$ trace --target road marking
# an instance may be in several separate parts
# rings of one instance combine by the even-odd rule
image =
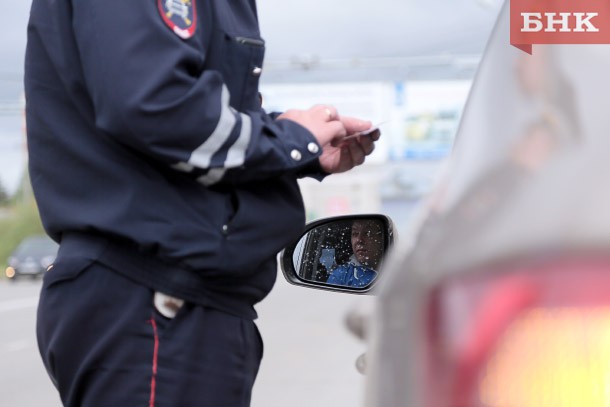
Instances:
[[[24,298],[14,300],[0,301],[0,313],[5,312],[13,311],[26,308],[36,307],[38,304],[38,296],[34,297]]]

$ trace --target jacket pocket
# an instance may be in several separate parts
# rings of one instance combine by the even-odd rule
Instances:
[[[64,258],[59,258],[50,266],[43,279],[43,288],[50,288],[56,285],[74,280],[90,266],[95,260],[90,258],[82,257],[62,257]]]
[[[264,58],[265,48],[265,43],[263,39],[252,36],[234,35],[223,32],[220,37],[223,38],[223,69],[222,67],[224,80],[231,94],[231,104],[237,111],[258,110],[260,107],[260,99],[258,91],[259,79],[262,72],[262,66]]]

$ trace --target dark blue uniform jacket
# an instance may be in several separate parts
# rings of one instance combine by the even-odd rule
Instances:
[[[67,0],[34,0],[31,11],[25,69],[27,134],[31,180],[45,228],[55,240],[63,242],[58,261],[103,262],[131,278],[157,290],[247,317],[256,317],[252,305],[262,299],[272,287],[276,274],[276,253],[302,231],[304,220],[303,205],[296,178],[306,175],[320,176],[319,146],[309,131],[289,120],[276,121],[262,110],[257,87],[265,48],[259,32],[255,0]]]

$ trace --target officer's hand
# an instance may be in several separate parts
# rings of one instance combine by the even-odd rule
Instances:
[[[365,136],[357,136],[353,138],[344,139],[336,139],[323,147],[323,152],[320,158],[320,163],[323,170],[329,173],[338,173],[347,171],[354,167],[363,163],[367,155],[371,154],[374,149],[374,142],[379,139],[380,135],[379,130],[369,135]],[[343,116],[339,118],[345,128],[348,136],[352,134],[366,130],[372,126],[371,122],[349,117]]]
[[[288,119],[296,122],[311,132],[322,147],[334,141],[337,142],[347,134],[344,124],[340,121],[336,109],[331,106],[317,105],[307,110],[300,110],[294,109],[288,110],[280,115],[277,120]]]

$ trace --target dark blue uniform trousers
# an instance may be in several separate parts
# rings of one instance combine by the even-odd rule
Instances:
[[[100,264],[77,258],[64,258],[45,274],[38,311],[37,330],[39,348],[46,368],[58,390],[65,406],[83,407],[96,406],[121,407],[176,407],[185,406],[216,407],[247,407],[250,403],[251,391],[262,356],[262,341],[253,321],[237,317],[211,308],[185,303],[174,318],[169,319],[161,315],[153,305],[153,291],[130,280]]]

